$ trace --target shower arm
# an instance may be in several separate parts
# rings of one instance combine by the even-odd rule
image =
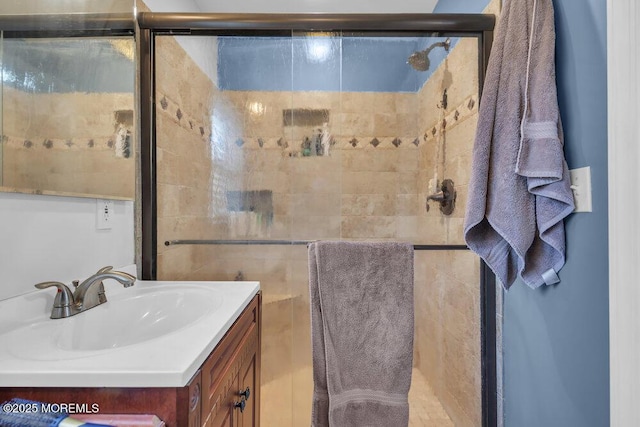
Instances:
[[[450,46],[450,40],[448,39],[442,42],[438,42],[434,43],[422,51],[421,52],[428,55],[431,51],[432,50],[437,47],[443,47],[448,53]]]

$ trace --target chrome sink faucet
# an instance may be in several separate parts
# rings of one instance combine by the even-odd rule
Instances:
[[[50,287],[56,287],[58,291],[55,297],[51,315],[51,319],[66,318],[90,309],[107,301],[102,281],[105,279],[113,279],[119,282],[126,288],[134,285],[136,278],[128,273],[112,270],[112,266],[102,267],[96,274],[91,276],[82,282],[76,281],[73,282],[75,289],[73,293],[64,283],[51,281],[39,283],[33,286],[39,289],[44,289]]]

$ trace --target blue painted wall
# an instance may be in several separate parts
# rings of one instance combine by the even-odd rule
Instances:
[[[592,173],[593,213],[572,214],[566,222],[567,246],[567,264],[560,274],[561,283],[554,287],[533,291],[518,283],[505,297],[504,330],[505,425],[514,427],[563,426],[600,427],[609,425],[608,239],[607,188],[606,0],[555,0],[557,43],[557,78],[559,101],[566,138],[565,152],[570,169],[590,165]]]
[[[434,9],[433,13],[481,13],[485,9],[489,2],[489,0],[439,0]]]
[[[609,425],[609,385],[607,177],[606,0],[554,0],[557,38],[556,55],[558,95],[565,133],[565,153],[570,168],[591,166],[593,193],[593,213],[572,214],[566,222],[567,244],[567,263],[560,274],[561,284],[532,291],[519,281],[505,294],[503,343],[504,347],[504,393],[505,427],[601,427]],[[476,12],[485,0],[440,0],[436,10],[440,12]]]
[[[444,49],[434,49],[430,56],[433,64],[428,72],[415,71],[407,62],[408,57],[414,52],[440,39],[407,37],[295,37],[283,37],[220,37],[218,43],[218,85],[223,90],[305,91],[388,92],[416,92],[424,84],[444,55]],[[313,56],[313,52],[327,52],[323,59]]]

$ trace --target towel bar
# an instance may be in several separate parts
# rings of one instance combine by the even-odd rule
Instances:
[[[196,240],[169,240],[164,242],[165,246],[178,245],[307,245],[318,240],[223,240],[210,240],[198,239]],[[442,244],[438,245],[420,244],[414,244],[414,250],[468,250],[469,248],[465,245],[452,245]]]

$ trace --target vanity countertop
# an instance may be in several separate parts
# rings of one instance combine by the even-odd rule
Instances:
[[[181,387],[186,385],[234,322],[260,289],[259,282],[225,282],[187,281],[183,282],[137,281],[135,285],[126,289],[112,280],[105,280],[107,303],[66,319],[49,320],[54,292],[43,290],[0,301],[0,387]]]

